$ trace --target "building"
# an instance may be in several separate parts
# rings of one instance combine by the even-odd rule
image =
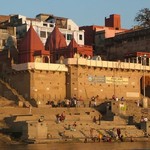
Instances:
[[[73,58],[75,55],[79,55],[76,57],[92,57],[93,55],[93,50],[91,46],[81,45],[77,44],[77,43],[73,37],[69,45],[67,47],[67,44],[65,38],[61,32],[59,30],[57,26],[56,26],[52,32],[49,36],[46,42],[45,48],[49,51],[50,51],[51,62],[53,62],[53,63],[61,59],[69,58]]]
[[[92,47],[88,46],[81,45],[77,44],[74,38],[73,37],[69,44],[68,47],[65,38],[57,26],[56,26],[47,39],[45,46],[43,44],[37,33],[35,31],[32,25],[31,25],[28,31],[24,37],[20,42],[18,48],[19,53],[18,57],[19,61],[18,63],[36,62],[40,62],[51,63],[49,62],[55,63],[61,59],[69,58],[73,58],[75,54],[77,54],[84,57],[91,57],[93,56],[93,52]]]
[[[149,53],[150,51],[150,28],[139,28],[137,29],[133,29],[129,31],[121,33],[116,34],[115,37],[113,37],[105,39],[105,47],[107,51],[108,60],[123,60],[128,57],[134,53],[134,55],[138,52]]]
[[[126,100],[138,100],[142,98],[143,90],[144,90],[143,86],[143,71],[145,71],[145,75],[147,79],[150,78],[149,72],[150,70],[149,65],[145,66],[141,64],[136,63],[122,62],[116,62],[97,60],[88,59],[82,58],[70,58],[64,60],[64,64],[56,64],[40,63],[36,62],[32,63],[14,64],[12,66],[13,71],[6,75],[9,80],[10,85],[11,85],[27,100],[31,102],[35,106],[42,106],[46,105],[49,100],[52,100],[56,102],[63,100],[66,98],[72,98],[75,94],[78,99],[81,95],[83,99],[87,104],[90,101],[92,96],[99,95],[99,100],[106,99],[111,99],[113,94],[119,98],[119,100],[122,96]],[[146,82],[145,87],[145,96],[150,97],[149,92],[150,87],[150,83]],[[7,96],[9,93],[7,90]],[[17,81],[21,81],[21,83]]]
[[[36,32],[33,28],[33,26],[31,25],[28,31],[24,37],[20,42],[19,46],[18,47],[19,54],[18,56],[19,62],[17,63],[21,64],[20,63],[37,62],[41,62],[48,63],[50,62],[50,58],[49,51],[46,51],[44,46],[40,38]]]
[[[110,15],[110,18],[105,18],[105,26],[92,25],[90,26],[84,26],[80,27],[80,29],[85,31],[85,44],[93,46],[94,51],[94,55],[99,55],[104,59],[106,59],[107,53],[105,46],[105,39],[112,37],[114,37],[116,33],[118,33],[126,31],[128,29],[122,29],[121,26],[121,22],[120,15],[114,14]]]
[[[18,60],[17,44],[16,33],[16,28],[10,27],[6,27],[8,28],[0,28],[0,70],[8,70],[8,69],[10,66],[11,58],[9,58],[13,56],[15,62],[19,61]],[[9,52],[8,50],[9,48]]]
[[[4,15],[0,15],[0,24],[4,22],[9,20],[10,18],[10,16]]]
[[[75,22],[68,18],[59,17],[49,14],[39,14],[35,17],[37,18],[27,18],[26,16],[18,15],[10,15],[10,19],[0,24],[4,27],[9,26],[11,26],[16,27],[16,31],[17,39],[19,39],[23,38],[25,34],[28,30],[29,29],[31,24],[39,36],[43,44],[45,45],[46,40],[51,32],[52,32],[55,26],[57,25],[61,32],[64,36],[66,40],[68,46],[73,36],[74,40],[75,39],[78,44],[84,45],[84,31],[80,30],[79,29],[78,25]]]
[[[3,50],[0,54],[1,60],[4,61],[0,63],[1,69],[8,68],[3,66],[10,66],[11,63],[15,63],[38,62],[44,62],[49,63],[50,61],[54,63],[61,58],[69,58],[74,57],[75,54],[85,57],[93,57],[93,52],[92,47],[84,45],[84,36],[83,31],[79,31],[79,27],[70,19],[58,17],[51,15],[46,15],[47,17],[43,14],[38,14],[37,18],[31,19],[33,18],[27,18],[24,16],[18,15],[14,15],[10,16],[9,20],[7,20],[1,23],[2,27],[5,28],[7,35],[4,35],[4,29],[2,29],[1,43]],[[8,40],[8,36],[12,34],[7,32],[11,29],[13,29],[14,37],[13,39],[13,34]],[[45,20],[40,18],[45,17]],[[9,40],[13,41],[8,43]],[[53,45],[55,42],[55,46]]]
[[[13,40],[15,45],[17,44],[16,41],[16,29],[12,27],[8,27],[6,28],[0,28],[0,51],[1,51],[7,48],[7,46],[12,44]]]
[[[121,19],[120,15],[116,14],[112,14],[108,17],[110,18],[106,18],[105,16],[105,26],[107,27],[111,27],[117,30],[120,30],[121,28]]]
[[[73,97],[74,94],[79,98],[81,95],[84,100],[89,101],[92,96],[99,95],[100,99],[111,98],[113,94],[121,98],[122,96],[126,99],[135,99],[133,100],[140,99],[145,87],[146,92],[146,96],[149,96],[149,87],[150,83],[146,80],[144,88],[143,86],[143,71],[145,71],[145,77],[149,80],[149,63],[145,65],[141,63],[135,62],[134,63],[128,62],[118,62],[102,61],[98,56],[94,61],[92,58],[92,50],[89,46],[88,50],[86,46],[77,44],[73,38],[68,46],[67,45],[64,37],[56,25],[51,35],[50,33],[45,48],[38,35],[31,24],[30,28],[24,37],[20,42],[18,49],[18,62],[15,62],[13,57],[10,52],[10,56],[6,55],[5,59],[1,63],[2,69],[1,73],[1,77],[11,85],[17,91],[27,100],[35,106],[46,105],[49,100],[59,101],[64,99]],[[5,95],[9,96],[9,92],[0,87],[1,96]],[[4,66],[5,62],[9,61],[9,67],[9,72],[4,69],[8,69],[8,67]],[[59,59],[62,55],[63,59]],[[21,83],[17,81],[21,81]],[[49,62],[56,62],[52,63]]]
[[[142,95],[150,97],[149,91],[150,87],[149,79],[150,77],[150,58],[147,58],[147,64],[140,63],[137,61],[131,62],[111,61],[107,61],[101,60],[99,56],[93,59],[93,50],[91,46],[81,45],[76,42],[75,38],[71,39],[69,44],[67,44],[66,39],[60,29],[56,24],[51,33],[49,34],[45,45],[43,44],[42,40],[31,22],[29,29],[23,37],[20,40],[19,38],[17,47],[13,47],[16,53],[15,54],[9,46],[4,50],[0,52],[0,74],[1,78],[21,95],[34,106],[45,106],[49,100],[57,102],[68,98],[72,98],[75,94],[77,98],[81,97],[88,103],[91,99],[92,96],[100,95],[99,96],[100,99],[110,99],[114,95],[119,98],[123,97],[127,100],[138,100],[142,98]],[[3,96],[9,96],[11,87],[7,92],[0,83],[0,94]],[[20,21],[22,25],[22,18]],[[14,43],[11,44],[14,46]]]

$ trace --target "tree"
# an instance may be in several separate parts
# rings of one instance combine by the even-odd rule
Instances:
[[[145,8],[140,10],[139,11],[136,16],[134,20],[139,23],[140,26],[145,27],[150,27],[150,9],[149,8]]]

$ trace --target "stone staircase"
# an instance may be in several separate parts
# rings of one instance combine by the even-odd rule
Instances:
[[[6,82],[5,82],[1,79],[0,78],[0,83],[6,87],[7,89],[7,90],[11,91],[11,92],[14,96],[16,98],[11,100],[14,101],[17,103],[21,102],[26,106],[28,107],[30,104],[29,102],[25,100],[25,98],[21,95],[13,88]]]
[[[150,112],[149,114],[150,110],[149,108],[144,108],[140,107],[142,106],[138,107],[136,101],[128,101],[127,106],[126,116],[133,116],[134,117],[134,121],[138,123],[139,123],[141,119],[141,115],[142,116],[149,118],[147,119],[150,120]]]
[[[60,133],[65,131],[65,135],[71,139],[85,139],[85,137],[90,137],[90,129],[93,128],[94,132],[93,131],[94,136],[98,136],[98,135],[100,131],[103,135],[107,135],[110,136],[110,133],[116,134],[116,129],[119,128],[121,129],[121,133],[126,137],[132,137],[130,136],[136,137],[140,137],[144,136],[144,135],[143,131],[138,129],[133,125],[127,125],[127,123],[125,119],[120,117],[121,116],[114,116],[114,120],[113,121],[109,121],[101,120],[100,126],[98,120],[97,123],[93,123],[93,118],[95,115],[97,119],[100,113],[96,110],[97,109],[87,107],[75,108],[62,108],[64,107],[52,108],[48,107],[44,108],[43,107],[39,108],[33,107],[32,110],[32,114],[29,114],[29,108],[21,108],[17,106],[8,106],[6,107],[1,107],[0,110],[0,122],[4,120],[7,117],[18,116],[15,118],[15,122],[28,121],[38,121],[39,117],[43,115],[48,126],[48,132],[49,136],[53,139],[58,139],[62,140],[62,135],[61,137]],[[62,114],[60,113],[65,112],[66,117],[65,121],[60,123],[56,123],[56,114]],[[69,124],[70,125],[74,125],[73,124],[75,121],[77,125],[74,132],[74,130],[71,130],[73,131],[67,129]],[[5,125],[3,121],[0,125],[1,128],[5,127]],[[140,111],[138,112],[135,107],[135,109],[136,113],[140,113]],[[127,109],[132,108],[132,105]]]

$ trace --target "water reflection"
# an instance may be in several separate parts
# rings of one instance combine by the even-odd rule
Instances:
[[[0,145],[0,150],[81,150],[85,149],[86,150],[119,150],[150,150],[150,142],[132,142],[134,143],[128,142],[125,142],[121,143],[59,143],[43,144],[39,144],[21,145],[3,145],[5,144]]]

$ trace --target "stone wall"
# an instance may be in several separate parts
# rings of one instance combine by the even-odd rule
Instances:
[[[92,66],[92,61],[90,66],[83,64],[79,64],[73,61],[74,64],[67,64],[65,69],[60,70],[54,66],[55,70],[47,70],[47,68],[30,68],[25,70],[21,69],[16,71],[12,71],[11,73],[7,74],[7,81],[13,89],[14,88],[21,95],[26,99],[30,101],[33,100],[36,104],[45,105],[49,101],[55,101],[62,100],[67,97],[68,98],[72,98],[75,94],[79,99],[80,97],[84,100],[88,102],[92,96],[96,96],[99,95],[99,99],[106,99],[104,98],[111,99],[113,94],[120,99],[122,96],[126,100],[128,99],[133,100],[137,100],[141,99],[142,85],[143,69],[125,68],[117,68],[106,66],[107,67],[97,66]],[[149,76],[148,65],[145,72],[145,76]],[[146,87],[146,97],[148,92]],[[97,63],[105,63],[101,61]]]
[[[40,71],[31,71],[30,74],[31,78],[30,79],[30,88],[31,98],[34,98],[38,103],[42,104],[46,104],[48,101],[49,100],[54,100],[52,101],[59,100],[63,100],[66,96],[66,74],[65,72],[51,71],[42,71],[38,70]]]
[[[138,71],[125,70],[121,69],[100,68],[96,67],[89,67],[80,65],[80,66],[75,65],[70,67],[69,74],[70,77],[68,81],[70,80],[70,86],[69,84],[70,90],[70,96],[73,96],[74,94],[78,97],[82,96],[83,99],[89,99],[93,96],[99,95],[99,99],[110,98],[114,95],[121,99],[122,95],[125,99],[139,99],[140,97],[140,80],[142,76],[142,72]]]

